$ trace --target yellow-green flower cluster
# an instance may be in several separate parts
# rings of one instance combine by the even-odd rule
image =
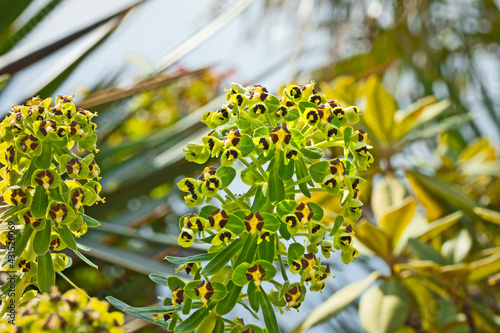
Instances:
[[[72,102],[73,96],[58,96],[53,104],[50,98],[43,100],[37,97],[27,101],[25,105],[15,105],[0,125],[0,192],[4,200],[10,207],[1,213],[0,220],[4,227],[8,223],[13,228],[1,228],[0,241],[8,247],[15,243],[15,256],[4,254],[0,264],[3,271],[16,271],[24,283],[35,283],[40,288],[47,291],[53,281],[54,272],[63,270],[68,263],[68,257],[62,253],[50,253],[67,247],[77,252],[74,236],[79,237],[87,232],[87,227],[96,227],[98,223],[84,215],[84,206],[90,206],[103,199],[98,196],[102,186],[98,183],[100,170],[95,161],[93,152],[97,152],[96,145],[96,125],[92,120],[97,114],[76,107]],[[42,274],[45,285],[38,284],[37,280]],[[46,276],[48,265],[53,267]],[[39,266],[43,260],[43,269]]]
[[[238,332],[245,327],[243,323],[230,325],[219,318],[231,311],[237,303],[248,302],[249,307],[256,312],[262,309],[268,332],[277,332],[272,306],[288,309],[298,309],[305,298],[307,289],[312,292],[323,290],[331,273],[330,265],[323,263],[336,250],[341,251],[341,261],[348,265],[359,253],[353,246],[353,229],[344,219],[358,219],[361,215],[360,187],[365,181],[356,174],[358,170],[365,170],[373,160],[365,131],[349,126],[359,121],[359,109],[355,107],[344,107],[334,100],[329,100],[315,90],[315,82],[304,85],[288,85],[280,96],[271,95],[266,88],[258,85],[248,87],[232,84],[226,95],[227,103],[217,110],[205,113],[202,120],[211,130],[199,143],[189,143],[185,150],[187,160],[202,165],[210,159],[220,158],[220,166],[206,167],[197,178],[186,178],[177,183],[178,187],[183,193],[186,205],[190,207],[203,206],[198,212],[185,215],[179,221],[179,244],[185,248],[197,243],[211,244],[207,254],[190,257],[166,257],[172,262],[181,265],[179,269],[193,275],[195,280],[185,285],[171,277],[167,279],[172,295],[165,303],[163,320],[169,321],[168,328],[182,331],[200,325]],[[312,200],[312,192],[321,192],[337,197],[344,212],[337,216],[333,224],[325,216],[323,208]],[[236,196],[229,187],[237,175],[250,188],[244,193]],[[181,323],[177,323],[181,305],[183,314],[189,314],[192,307],[202,307]],[[344,153],[327,159],[324,149],[339,147]],[[274,280],[278,272],[277,266],[285,283]],[[288,278],[289,273],[300,276],[295,282]],[[264,291],[270,283],[278,290]],[[310,199],[299,198],[297,193]],[[214,199],[218,201],[217,205],[211,204]]]
[[[100,301],[96,298],[88,299],[83,292],[73,289],[61,294],[54,286],[50,294],[46,293],[42,294],[26,303],[16,309],[16,317],[13,324],[9,322],[7,318],[0,319],[0,333],[27,332],[80,333],[93,333],[97,332],[118,333],[126,332],[123,328],[124,317],[122,313],[118,312],[108,312],[109,304],[105,301]]]

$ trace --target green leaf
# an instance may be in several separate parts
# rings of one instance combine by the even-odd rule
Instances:
[[[317,204],[313,202],[309,202],[309,206],[311,209],[313,213],[313,215],[312,220],[320,222],[323,218],[324,216],[324,212],[320,205]]]
[[[255,195],[254,200],[251,207],[251,212],[255,213],[263,209],[267,202],[268,184],[269,183],[259,183],[257,186]]]
[[[257,290],[255,283],[252,282],[248,284],[247,292],[248,296],[248,300],[251,308],[256,312],[258,312],[260,308],[260,290]]]
[[[27,225],[16,235],[15,244],[15,253],[16,257],[19,257],[26,248],[28,242],[34,230],[31,225]]]
[[[98,269],[98,266],[96,265],[82,254],[82,253],[78,251],[74,252],[76,253],[78,257],[79,257],[86,263],[90,266],[96,269]]]
[[[75,252],[77,251],[77,245],[75,240],[70,230],[67,225],[61,225],[61,227],[57,229],[58,232],[60,236],[63,241],[68,247],[69,248]]]
[[[331,231],[329,235],[332,236],[336,233],[338,229],[342,226],[345,220],[345,219],[343,215],[337,215],[335,219],[334,224]]]
[[[279,178],[284,181],[287,181],[293,178],[294,172],[295,161],[294,160],[290,160],[286,165],[284,162],[284,158],[280,159],[281,162],[279,167],[278,174]]]
[[[184,257],[166,256],[165,259],[166,260],[174,264],[183,264],[199,262],[209,261],[217,254],[215,253],[203,253],[205,254],[201,254],[190,256]]]
[[[273,234],[269,237],[269,241],[262,241],[258,246],[260,259],[266,260],[267,261],[271,263],[274,261],[275,249],[275,234]],[[278,229],[281,223],[277,220],[275,221],[278,221]]]
[[[330,319],[350,304],[367,288],[380,276],[378,272],[374,272],[361,280],[348,285],[339,290],[323,303],[314,309],[300,325],[292,331],[293,333],[304,332],[311,327]]]
[[[216,312],[220,315],[224,315],[230,312],[234,307],[238,301],[241,293],[242,287],[237,285],[231,280],[230,280],[227,285],[228,294],[220,301],[218,303],[216,308]]]
[[[308,176],[309,176],[309,171],[305,163],[303,158],[299,158],[297,161],[296,165],[297,179],[302,179]],[[308,184],[312,186],[314,186],[314,185],[311,180],[308,182],[300,183],[298,186],[301,191],[306,197],[311,198],[311,194],[308,188]]]
[[[132,307],[125,303],[113,297],[109,296],[105,298],[109,303],[119,310],[125,313],[155,325],[161,326],[165,328],[169,327],[168,326],[168,323],[166,323],[160,320],[156,321],[155,321],[151,315],[140,314],[130,310],[125,310],[128,309],[134,309],[136,308]],[[180,306],[179,309],[181,308]]]
[[[37,231],[34,238],[33,245],[33,249],[36,254],[40,256],[43,255],[48,252],[50,243],[51,229],[51,221],[46,221],[44,229]]]
[[[417,257],[422,260],[429,260],[435,262],[440,265],[444,264],[443,258],[440,253],[435,250],[431,245],[424,243],[418,241],[414,239],[410,239],[408,244],[411,252]]]
[[[235,257],[242,247],[243,245],[243,239],[239,238],[234,240],[230,245],[223,250],[216,254],[214,258],[201,270],[201,275],[211,275],[216,273],[230,261],[234,257]]]
[[[494,223],[498,225],[500,225],[500,214],[499,212],[484,208],[478,207],[474,207],[473,211],[479,216],[485,220]]]
[[[52,147],[50,143],[43,143],[42,146],[42,151],[41,155],[37,156],[35,159],[35,166],[39,169],[43,169],[45,170],[50,168],[52,159]]]
[[[305,251],[305,249],[303,245],[299,243],[293,243],[289,246],[287,256],[287,262],[290,266],[294,260],[296,260],[304,255]]]
[[[82,214],[82,216],[86,223],[89,228],[97,227],[101,225],[97,220],[91,217],[84,214]]]
[[[179,287],[184,290],[186,283],[178,277],[176,276],[170,276],[166,278],[167,285],[169,288],[172,291],[178,287]],[[161,275],[156,275],[153,277],[157,278]]]
[[[277,212],[279,217],[282,218],[286,215],[291,214],[293,213],[296,208],[297,208],[298,204],[295,200],[282,200],[277,206]]]
[[[454,237],[445,241],[442,246],[441,251],[442,256],[447,260],[447,263],[456,264],[464,261],[468,255],[473,243],[472,237],[467,229],[461,229],[459,233]]]
[[[261,306],[265,324],[267,329],[269,333],[280,333],[280,331],[277,322],[274,310],[270,301],[265,291],[261,289],[260,296],[261,296],[260,300],[260,304]]]
[[[43,187],[39,186],[35,187],[35,191],[31,207],[31,212],[33,217],[38,218],[45,218],[48,206],[48,196]]]
[[[327,161],[321,161],[312,164],[309,169],[312,179],[317,183],[322,183],[327,174],[328,176],[330,163]]]
[[[410,310],[410,301],[408,293],[400,283],[392,280],[382,282],[384,283],[371,289],[361,298],[359,306],[359,312],[362,326],[367,333],[392,333],[399,329],[407,320]]]
[[[45,293],[49,293],[52,286],[55,285],[55,273],[50,252],[47,251],[44,255],[38,256],[38,286],[41,291]]]
[[[254,151],[255,147],[255,145],[252,138],[247,134],[242,134],[239,142],[237,146],[239,150],[240,150],[243,157],[247,156]]]
[[[268,185],[270,199],[271,203],[275,205],[276,204],[285,199],[286,194],[284,185],[283,181],[279,177],[277,168],[274,168],[270,174],[269,179],[269,187]]]
[[[149,277],[151,280],[157,284],[163,285],[164,286],[168,286],[167,281],[167,277],[159,274],[150,274]]]
[[[350,142],[353,131],[353,128],[351,127],[346,127],[344,130],[343,134],[344,136],[344,143],[346,147],[348,147],[350,146]]]
[[[322,158],[324,155],[323,149],[316,147],[311,147],[307,146],[303,148],[300,151],[305,157],[311,160],[314,160]]]
[[[231,167],[224,166],[220,166],[217,170],[216,172],[216,176],[220,178],[222,184],[222,188],[225,188],[229,186],[234,179],[236,175],[236,170]]]

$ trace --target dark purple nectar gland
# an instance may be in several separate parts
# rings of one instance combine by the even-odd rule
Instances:
[[[260,283],[265,275],[266,275],[266,272],[264,268],[260,265],[254,265],[247,269],[247,273],[245,273],[245,278],[246,276],[247,281],[254,281],[255,286],[259,289]]]
[[[205,183],[206,189],[213,192],[217,190],[220,186],[220,183],[218,178],[214,176],[212,176],[206,180]]]
[[[292,228],[298,225],[299,220],[297,216],[295,215],[289,215],[285,218],[285,222]]]
[[[204,168],[204,169],[201,173],[198,179],[204,181],[211,176],[214,176],[216,173],[216,167],[212,166],[211,166]]]
[[[286,126],[282,127],[278,126],[271,131],[270,136],[273,143],[276,144],[277,148],[280,149],[283,143],[287,145],[290,143],[291,139],[291,133]]]
[[[43,120],[42,114],[43,114],[45,110],[44,109],[42,106],[38,105],[37,105],[29,108],[27,113],[29,118],[34,117],[35,117],[36,120]]]
[[[180,237],[184,242],[189,243],[193,238],[192,232],[191,234],[190,231],[184,230],[183,232],[182,230]]]
[[[261,232],[264,225],[264,220],[262,216],[261,216],[259,212],[255,213],[257,214],[251,213],[245,217],[245,219],[244,223],[247,231],[252,235],[254,235],[257,231]]]
[[[205,303],[213,296],[214,292],[214,290],[212,285],[209,281],[206,285],[205,281],[201,281],[201,282],[197,284],[194,290],[196,295],[197,296],[201,297],[202,302]]]
[[[78,188],[72,193],[71,198],[71,202],[76,209],[79,209],[85,199],[85,196],[83,190],[80,188]]]
[[[190,229],[195,229],[199,231],[203,231],[204,229],[203,223],[199,217],[194,215],[195,214],[190,214],[187,218],[186,227]],[[196,220],[192,224],[191,219],[196,218]]]
[[[301,298],[302,294],[300,289],[298,286],[294,286],[285,293],[285,299],[287,302],[289,307],[291,307],[297,309],[299,308],[301,304],[298,300]]]
[[[225,226],[228,222],[228,217],[227,213],[223,210],[218,209],[214,211],[213,211],[209,217],[208,218],[210,225],[218,231],[223,228],[225,227]]]
[[[9,123],[12,132],[14,133],[18,133],[22,130],[20,126],[18,125],[21,123],[22,119],[23,118],[21,113],[19,111],[11,116],[10,125]]]
[[[21,140],[21,150],[22,148],[23,152],[26,152],[29,147],[31,150],[35,150],[38,146],[38,139],[32,135],[27,135],[22,139]]]
[[[23,217],[25,224],[26,225],[32,224],[33,228],[35,228],[39,226],[41,224],[42,220],[43,219],[38,219],[32,216],[31,212],[29,211],[27,211]]]
[[[46,191],[52,185],[54,181],[54,177],[51,171],[47,170],[43,171],[41,171],[36,175],[35,180],[38,185],[43,187]]]
[[[321,99],[322,100],[320,95],[314,94],[315,95],[311,95],[309,99],[309,102],[313,103],[317,105],[319,105],[321,103]]]
[[[224,152],[225,156],[226,157],[228,161],[236,160],[238,157],[238,152],[236,150],[229,148]]]
[[[287,152],[285,156],[288,160],[296,160],[298,155],[298,151],[296,150],[291,150]]]
[[[337,174],[338,175],[343,174],[341,175],[345,175],[346,173],[346,169],[344,164],[340,159],[336,159],[330,162],[330,173],[333,175]]]
[[[338,130],[336,128],[332,128],[327,131],[327,136],[330,138],[336,137],[338,133]]]
[[[61,244],[61,240],[58,238],[53,239],[50,243],[50,247],[49,245],[50,250],[53,250],[59,248]]]
[[[45,136],[47,136],[48,133],[51,133],[57,131],[57,126],[56,122],[50,119],[44,119],[41,123],[39,129],[41,133]]]
[[[221,232],[218,237],[219,237],[220,241],[224,243],[228,242],[232,237],[231,233],[228,231],[223,231],[225,232]]]
[[[98,167],[96,162],[94,158],[91,163],[88,165],[90,173],[93,177],[98,177],[99,173],[97,169],[97,167]]]
[[[288,111],[286,107],[284,106],[280,106],[276,111],[276,116],[279,117],[285,117],[288,113]]]
[[[265,105],[261,103],[257,103],[252,109],[252,112],[256,115],[258,116],[263,114],[265,113],[267,109]]]
[[[297,87],[297,86],[290,89],[290,95],[293,99],[297,99],[301,98],[302,94],[302,90],[305,90],[305,85],[304,87],[303,85],[304,89],[301,89],[302,85],[301,87]]]
[[[12,192],[11,196],[11,200],[14,205],[17,206],[20,204],[26,204],[28,199],[27,195],[25,191],[21,189],[14,189]]]
[[[357,155],[362,156],[366,156],[368,152],[368,148],[365,146],[366,147],[362,147],[359,149],[355,150],[357,154]]]
[[[232,130],[228,132],[225,138],[225,140],[231,144],[233,146],[237,146],[240,141],[241,137],[241,134],[239,130]]]
[[[79,123],[75,121],[72,121],[70,125],[70,136],[78,135],[82,136],[85,134],[83,129]]]
[[[68,175],[77,175],[80,173],[81,169],[81,163],[79,159],[75,157],[67,162],[66,165],[66,171]]]
[[[270,149],[270,145],[267,139],[265,138],[259,138],[258,144],[258,148],[265,150],[263,151],[268,151]]]
[[[367,137],[367,136],[366,132],[362,129],[359,129],[358,132],[358,140],[359,142],[363,142],[366,141]]]
[[[26,260],[20,260],[18,264],[18,268],[24,272],[28,272],[31,268],[31,263]]]
[[[340,242],[344,245],[351,245],[352,243],[352,237],[347,235],[345,236],[340,237]]]
[[[53,206],[52,206],[49,211],[49,215],[51,219],[59,223],[60,223],[66,218],[68,214],[68,210],[65,204],[57,204]]]
[[[302,269],[304,270],[313,268],[316,264],[316,259],[314,253],[307,253],[309,254],[305,254],[303,259],[301,259],[301,261]]]
[[[327,278],[331,273],[331,271],[329,263],[327,263],[326,267],[324,272],[317,274],[316,279],[321,282],[321,281],[325,281]]]
[[[324,186],[330,189],[334,189],[337,185],[337,181],[333,178],[329,179],[324,183]]]
[[[300,203],[296,209],[295,211],[295,215],[300,222],[305,223],[306,223],[311,220],[314,214],[308,203],[307,204],[301,203]]]
[[[176,286],[172,291],[172,301],[173,299],[174,306],[181,304],[184,300],[184,291],[182,288],[181,290],[179,286]]]
[[[9,164],[10,165],[14,163],[15,157],[15,151],[14,146],[11,146],[6,149],[5,157]]]

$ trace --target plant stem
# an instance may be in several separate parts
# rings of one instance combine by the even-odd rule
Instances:
[[[279,239],[276,234],[275,241],[276,239],[275,243],[276,249],[278,253],[278,259],[282,276],[285,281],[288,281],[287,273],[286,272],[283,262],[281,254],[278,252],[282,252],[283,251],[279,251]]]
[[[244,209],[245,209],[245,208],[232,192],[227,188],[224,189],[224,190],[229,196],[238,206],[239,208]]]
[[[343,140],[339,140],[326,141],[319,143],[315,145],[313,145],[313,147],[322,148],[324,148],[336,146],[343,146]]]
[[[215,199],[216,197],[221,203],[222,204],[226,204],[226,202],[217,192],[215,195]]]
[[[74,288],[81,292],[90,300],[91,298],[85,291],[81,289],[77,286],[67,277],[61,272],[57,272],[57,274],[58,274],[64,279]]]
[[[326,189],[322,188],[310,188],[309,191],[312,192],[326,192]],[[287,190],[287,194],[290,194],[301,193],[300,189],[294,189],[290,190]]]
[[[311,180],[311,175],[309,175],[301,179],[286,186],[285,190],[293,189],[295,186],[301,184],[310,180]]]
[[[240,157],[239,159],[246,167],[250,167],[252,165],[244,159],[245,158]]]
[[[260,172],[266,182],[269,182],[269,179],[266,172],[263,169],[260,163],[253,155],[249,155],[252,160],[252,161],[256,166]]]

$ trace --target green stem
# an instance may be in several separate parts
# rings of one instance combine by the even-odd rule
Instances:
[[[326,189],[322,188],[310,188],[309,191],[312,192],[326,192]],[[291,190],[287,190],[287,194],[301,193],[300,189],[293,189]]]
[[[315,147],[320,148],[324,148],[336,146],[344,146],[344,141],[339,139],[340,140],[325,141],[312,146]]]
[[[312,126],[304,133],[303,132],[304,137],[306,137],[313,132],[316,128]]]
[[[215,199],[216,197],[221,203],[222,204],[226,204],[226,202],[217,192],[215,195]]]
[[[266,172],[263,169],[260,163],[253,155],[249,155],[252,160],[252,161],[256,166],[262,175],[265,181],[268,182],[269,182],[269,179]]]
[[[311,175],[309,175],[301,179],[286,186],[285,190],[293,189],[296,186],[303,183],[308,181],[311,180]]]
[[[245,209],[245,208],[232,192],[227,188],[224,189],[224,190],[229,196],[238,206],[239,208],[244,209]]]
[[[246,167],[250,167],[252,165],[244,159],[245,158],[240,157],[239,159]]]
[[[242,116],[247,120],[256,128],[261,127],[262,125],[258,123],[256,119],[253,118],[245,112],[241,112],[240,115],[244,115]]]
[[[275,240],[276,248],[276,249],[278,253],[278,259],[282,276],[285,281],[288,281],[288,279],[285,267],[283,263],[282,257],[279,250],[279,238],[277,237],[275,237],[276,241]]]
[[[91,298],[85,291],[81,289],[77,286],[67,277],[61,272],[57,272],[57,274],[58,274],[64,279],[74,288],[81,292],[90,300]]]

